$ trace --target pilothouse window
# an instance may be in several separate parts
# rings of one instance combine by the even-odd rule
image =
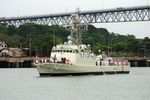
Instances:
[[[52,52],[64,52],[73,53],[71,52],[76,53],[80,52],[76,49],[72,50],[52,50]]]
[[[75,49],[75,52],[78,53],[78,51],[79,50]]]

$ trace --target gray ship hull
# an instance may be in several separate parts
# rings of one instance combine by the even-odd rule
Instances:
[[[49,63],[45,64],[36,64],[36,66],[41,77],[42,76],[54,76],[69,75],[84,75],[91,74],[96,75],[111,74],[128,74],[129,72],[130,67],[128,66],[85,66],[73,65],[53,63]]]

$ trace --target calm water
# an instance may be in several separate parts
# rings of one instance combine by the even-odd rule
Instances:
[[[132,68],[130,74],[120,75],[96,75],[78,76],[74,76],[52,77],[39,77],[37,70],[33,68],[34,69],[0,69],[0,100],[150,100],[150,68]]]

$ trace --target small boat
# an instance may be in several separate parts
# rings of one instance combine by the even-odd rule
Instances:
[[[74,14],[72,20],[73,18],[71,29],[71,33],[69,37],[68,35],[68,42],[62,43],[64,44],[59,44],[53,47],[52,50],[50,57],[51,58],[37,58],[34,64],[36,67],[40,75],[40,76],[55,75],[53,76],[60,75],[81,75],[92,74],[97,75],[110,74],[114,74],[129,73],[130,67],[130,66],[129,62],[125,59],[124,58],[118,59],[112,59],[111,57],[107,57],[104,53],[102,53],[97,56],[92,53],[90,45],[83,44],[81,40],[81,35],[79,31],[80,27],[78,20],[78,14]]]

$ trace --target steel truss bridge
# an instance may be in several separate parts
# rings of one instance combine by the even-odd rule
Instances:
[[[45,15],[29,16],[20,17],[0,18],[0,23],[3,23],[9,25],[13,25],[18,26],[27,23],[33,23],[47,25],[70,25],[72,22],[72,15],[78,13],[79,17],[79,22],[82,23],[101,23],[118,22],[126,22],[143,21],[150,21],[150,6],[139,6],[141,7],[137,7],[123,8],[122,7],[114,9],[99,10],[93,11],[86,11],[80,12],[82,11],[69,13],[50,14]]]

